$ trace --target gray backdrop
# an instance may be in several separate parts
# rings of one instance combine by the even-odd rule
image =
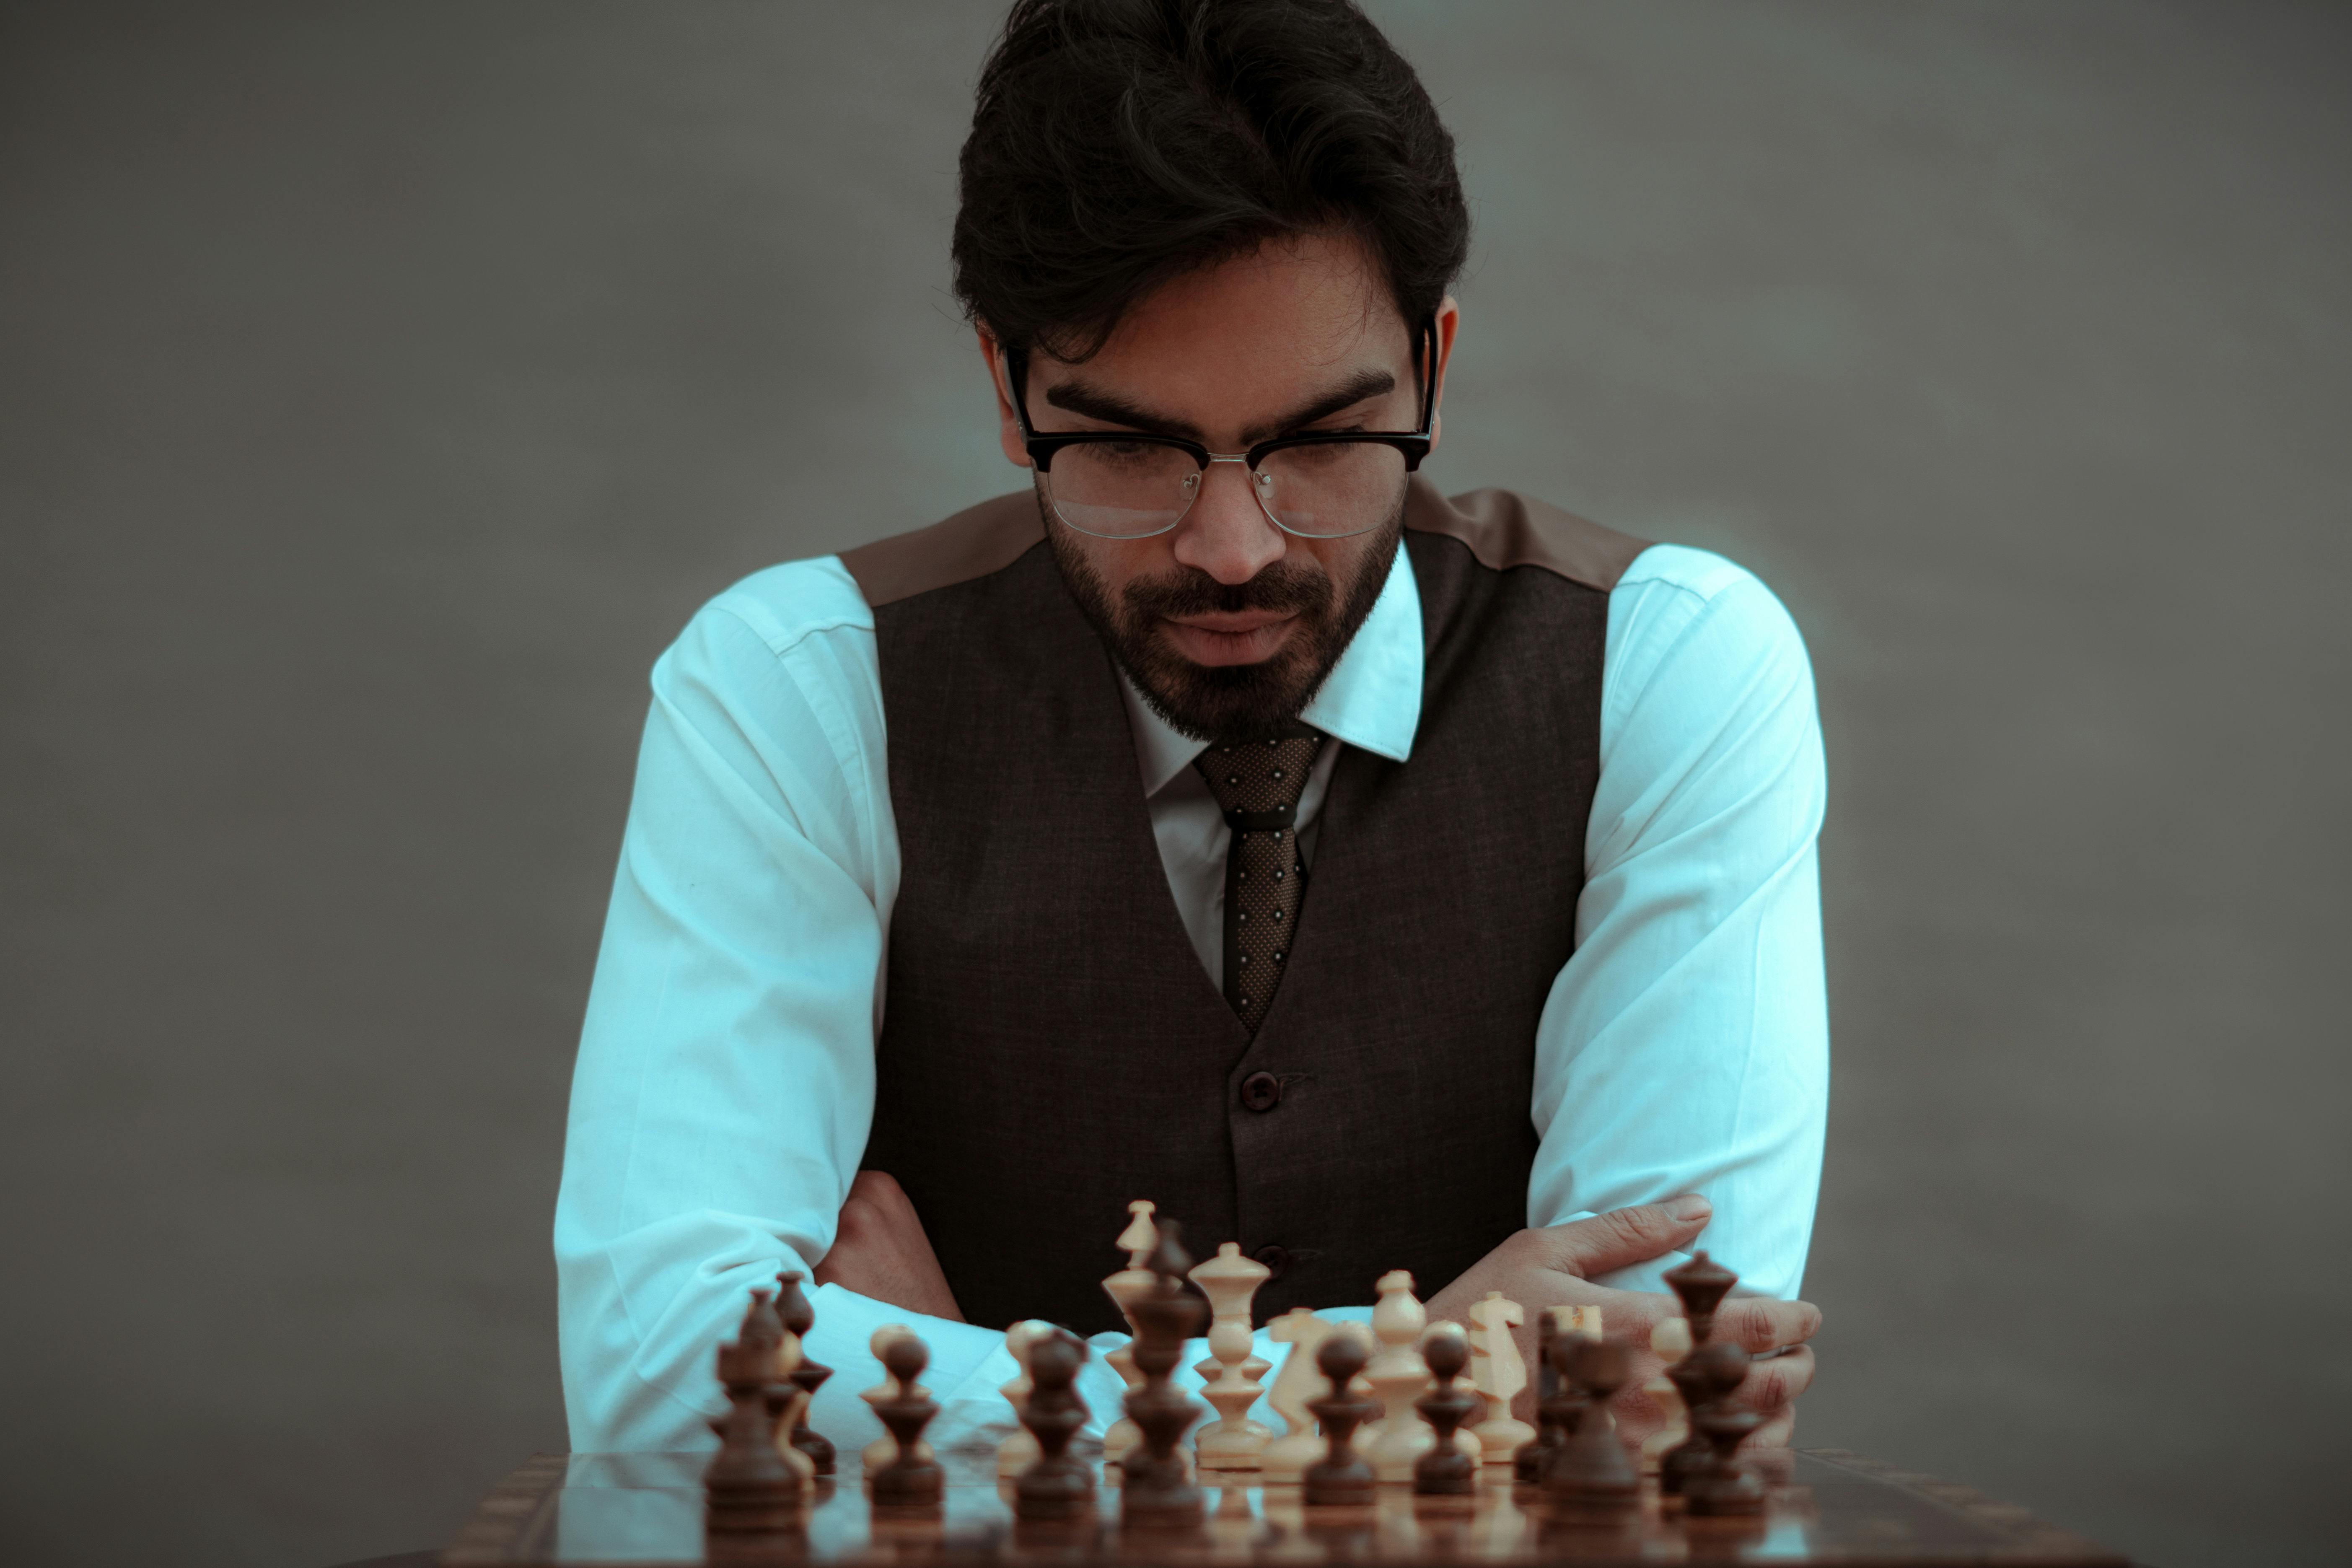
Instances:
[[[562,1447],[548,1238],[571,1058],[626,800],[647,665],[700,600],[756,566],[914,526],[1017,481],[995,450],[982,372],[944,288],[953,162],[996,4],[402,4],[10,6],[0,27],[0,1033],[7,1058],[0,1551],[12,1561],[306,1564],[444,1542],[477,1494],[533,1448]],[[2163,1564],[2332,1558],[2347,1392],[2345,907],[2352,547],[2347,537],[2352,17],[2294,4],[1390,3],[1376,5],[1459,134],[1479,226],[1439,481],[1518,486],[1638,532],[1720,549],[1757,569],[1792,606],[1816,658],[1834,783],[1824,858],[1837,1064],[1830,1156],[1809,1291],[1829,1314],[1801,1435],[1978,1484]]]

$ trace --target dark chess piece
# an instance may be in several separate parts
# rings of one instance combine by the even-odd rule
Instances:
[[[773,1440],[773,1424],[765,1408],[765,1396],[772,1378],[775,1350],[773,1342],[735,1341],[719,1347],[716,1371],[729,1399],[729,1412],[710,1423],[721,1444],[705,1473],[706,1529],[721,1535],[777,1532],[794,1523],[805,1487],[801,1475],[781,1457]]]
[[[1568,1374],[1569,1359],[1581,1336],[1565,1331],[1549,1332],[1540,1344],[1542,1395],[1538,1404],[1538,1439],[1523,1447],[1515,1463],[1515,1479],[1540,1486],[1579,1430],[1590,1397]]]
[[[1551,1423],[1546,1412],[1557,1392],[1558,1374],[1553,1371],[1549,1345],[1552,1333],[1549,1313],[1539,1314],[1537,1334],[1536,1376],[1537,1380],[1537,1436],[1521,1446],[1513,1456],[1514,1481],[1519,1484],[1538,1484],[1545,1468],[1564,1441],[1564,1434]]]
[[[1357,1426],[1382,1413],[1379,1402],[1352,1392],[1351,1383],[1369,1360],[1369,1352],[1358,1331],[1346,1327],[1329,1335],[1317,1352],[1316,1366],[1331,1384],[1330,1393],[1306,1406],[1317,1418],[1328,1444],[1325,1458],[1309,1467],[1303,1475],[1304,1500],[1308,1505],[1370,1504],[1376,1490],[1375,1472],[1370,1463],[1353,1450],[1352,1437]]]
[[[1019,1413],[1020,1423],[1036,1438],[1041,1455],[1015,1479],[1014,1512],[1020,1520],[1063,1520],[1083,1512],[1093,1501],[1096,1487],[1089,1464],[1066,1453],[1069,1443],[1086,1423],[1087,1409],[1072,1384],[1087,1352],[1087,1344],[1066,1331],[1058,1330],[1031,1345],[1027,1363],[1031,1390]]]
[[[1692,1352],[1703,1379],[1705,1399],[1689,1414],[1694,1435],[1707,1446],[1706,1467],[1685,1476],[1682,1491],[1687,1511],[1697,1516],[1737,1516],[1762,1512],[1767,1490],[1754,1470],[1736,1456],[1738,1444],[1762,1423],[1762,1415],[1738,1397],[1751,1359],[1746,1349],[1735,1343],[1717,1342]]]
[[[1692,1350],[1664,1373],[1675,1386],[1687,1414],[1694,1415],[1702,1404],[1713,1397],[1696,1353],[1711,1338],[1714,1319],[1721,1301],[1737,1282],[1738,1275],[1714,1263],[1702,1249],[1686,1263],[1662,1276],[1679,1300],[1689,1328]],[[1662,1456],[1659,1482],[1662,1496],[1680,1495],[1688,1480],[1712,1468],[1711,1449],[1695,1420],[1691,1420],[1687,1440]]]
[[[1677,1297],[1688,1322],[1694,1349],[1706,1343],[1711,1335],[1713,1321],[1722,1300],[1738,1281],[1738,1275],[1712,1262],[1704,1249],[1695,1252],[1690,1261],[1666,1273],[1662,1277]]]
[[[1685,1404],[1691,1436],[1662,1458],[1660,1485],[1662,1495],[1688,1495],[1690,1488],[1717,1470],[1717,1456],[1701,1417],[1717,1406],[1733,1399],[1745,1379],[1750,1358],[1744,1348],[1726,1341],[1698,1346],[1667,1372]]]
[[[1439,1322],[1424,1337],[1419,1349],[1437,1386],[1415,1401],[1414,1407],[1436,1433],[1436,1446],[1415,1460],[1412,1489],[1416,1495],[1462,1495],[1475,1492],[1480,1461],[1455,1447],[1455,1432],[1465,1420],[1483,1412],[1486,1401],[1474,1390],[1459,1385],[1456,1381],[1469,1362],[1470,1349],[1466,1335],[1453,1322]]]
[[[1180,1223],[1155,1215],[1158,1241],[1144,1265],[1155,1277],[1152,1286],[1127,1308],[1138,1329],[1132,1346],[1133,1363],[1145,1381],[1125,1397],[1124,1409],[1143,1436],[1122,1458],[1121,1521],[1159,1526],[1194,1524],[1202,1519],[1202,1495],[1190,1479],[1177,1444],[1207,1410],[1170,1384],[1170,1374],[1181,1356],[1186,1339],[1205,1331],[1211,1313],[1205,1298],[1187,1287],[1192,1261],[1181,1246]]]
[[[1547,1497],[1580,1510],[1614,1510],[1633,1507],[1639,1500],[1640,1478],[1610,1419],[1609,1403],[1631,1374],[1630,1356],[1623,1346],[1564,1334],[1567,1343],[1562,1372],[1583,1399],[1579,1421],[1547,1468],[1542,1484]]]
[[[817,1390],[833,1373],[833,1370],[803,1356],[789,1374],[790,1382],[809,1397],[801,1403],[799,1415],[790,1436],[791,1445],[810,1458],[817,1476],[834,1475],[837,1458],[833,1443],[809,1427],[806,1417]],[[778,1276],[777,1314],[784,1329],[803,1341],[814,1324],[815,1313],[801,1289],[803,1276],[797,1271],[784,1271]]]
[[[916,1381],[928,1364],[928,1349],[917,1336],[905,1333],[885,1344],[880,1360],[897,1385],[892,1396],[875,1405],[876,1413],[896,1443],[895,1458],[868,1479],[872,1500],[878,1505],[929,1505],[941,1500],[944,1471],[935,1460],[918,1457],[922,1430],[938,1415],[939,1405],[929,1398],[916,1392]]]

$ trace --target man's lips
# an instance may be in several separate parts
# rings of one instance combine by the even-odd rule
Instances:
[[[1191,661],[1206,667],[1260,663],[1278,652],[1297,620],[1294,613],[1259,611],[1233,614],[1215,614],[1163,618],[1160,623],[1171,641]]]

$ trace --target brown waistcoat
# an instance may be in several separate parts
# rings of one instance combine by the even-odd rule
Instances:
[[[1607,594],[1642,543],[1554,509],[1494,489],[1447,500],[1416,478],[1405,516],[1426,641],[1423,711],[1408,763],[1344,749],[1322,809],[1309,889],[1283,984],[1254,1041],[1202,970],[1177,912],[1154,839],[1115,666],[1063,585],[1028,491],[986,502],[933,527],[844,554],[875,611],[902,879],[889,933],[876,1116],[864,1164],[893,1173],[912,1198],[967,1319],[991,1327],[1041,1317],[1088,1332],[1121,1325],[1097,1281],[1124,1263],[1113,1244],[1136,1197],[1182,1221],[1198,1255],[1230,1238],[1280,1267],[1256,1300],[1257,1314],[1370,1300],[1380,1273],[1402,1267],[1433,1292],[1525,1223],[1535,1028],[1554,979],[1571,952],[1587,818],[1596,781]]]

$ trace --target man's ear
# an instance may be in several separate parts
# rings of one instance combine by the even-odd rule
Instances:
[[[1431,449],[1435,450],[1442,434],[1442,400],[1446,369],[1460,321],[1460,310],[1457,299],[1449,294],[1443,300],[1434,315],[1435,342],[1434,395],[1432,402]]]
[[[1000,427],[1001,447],[1009,461],[1024,468],[1032,467],[1004,379],[1009,368],[997,342],[984,323],[976,326],[976,335],[994,395]]]

